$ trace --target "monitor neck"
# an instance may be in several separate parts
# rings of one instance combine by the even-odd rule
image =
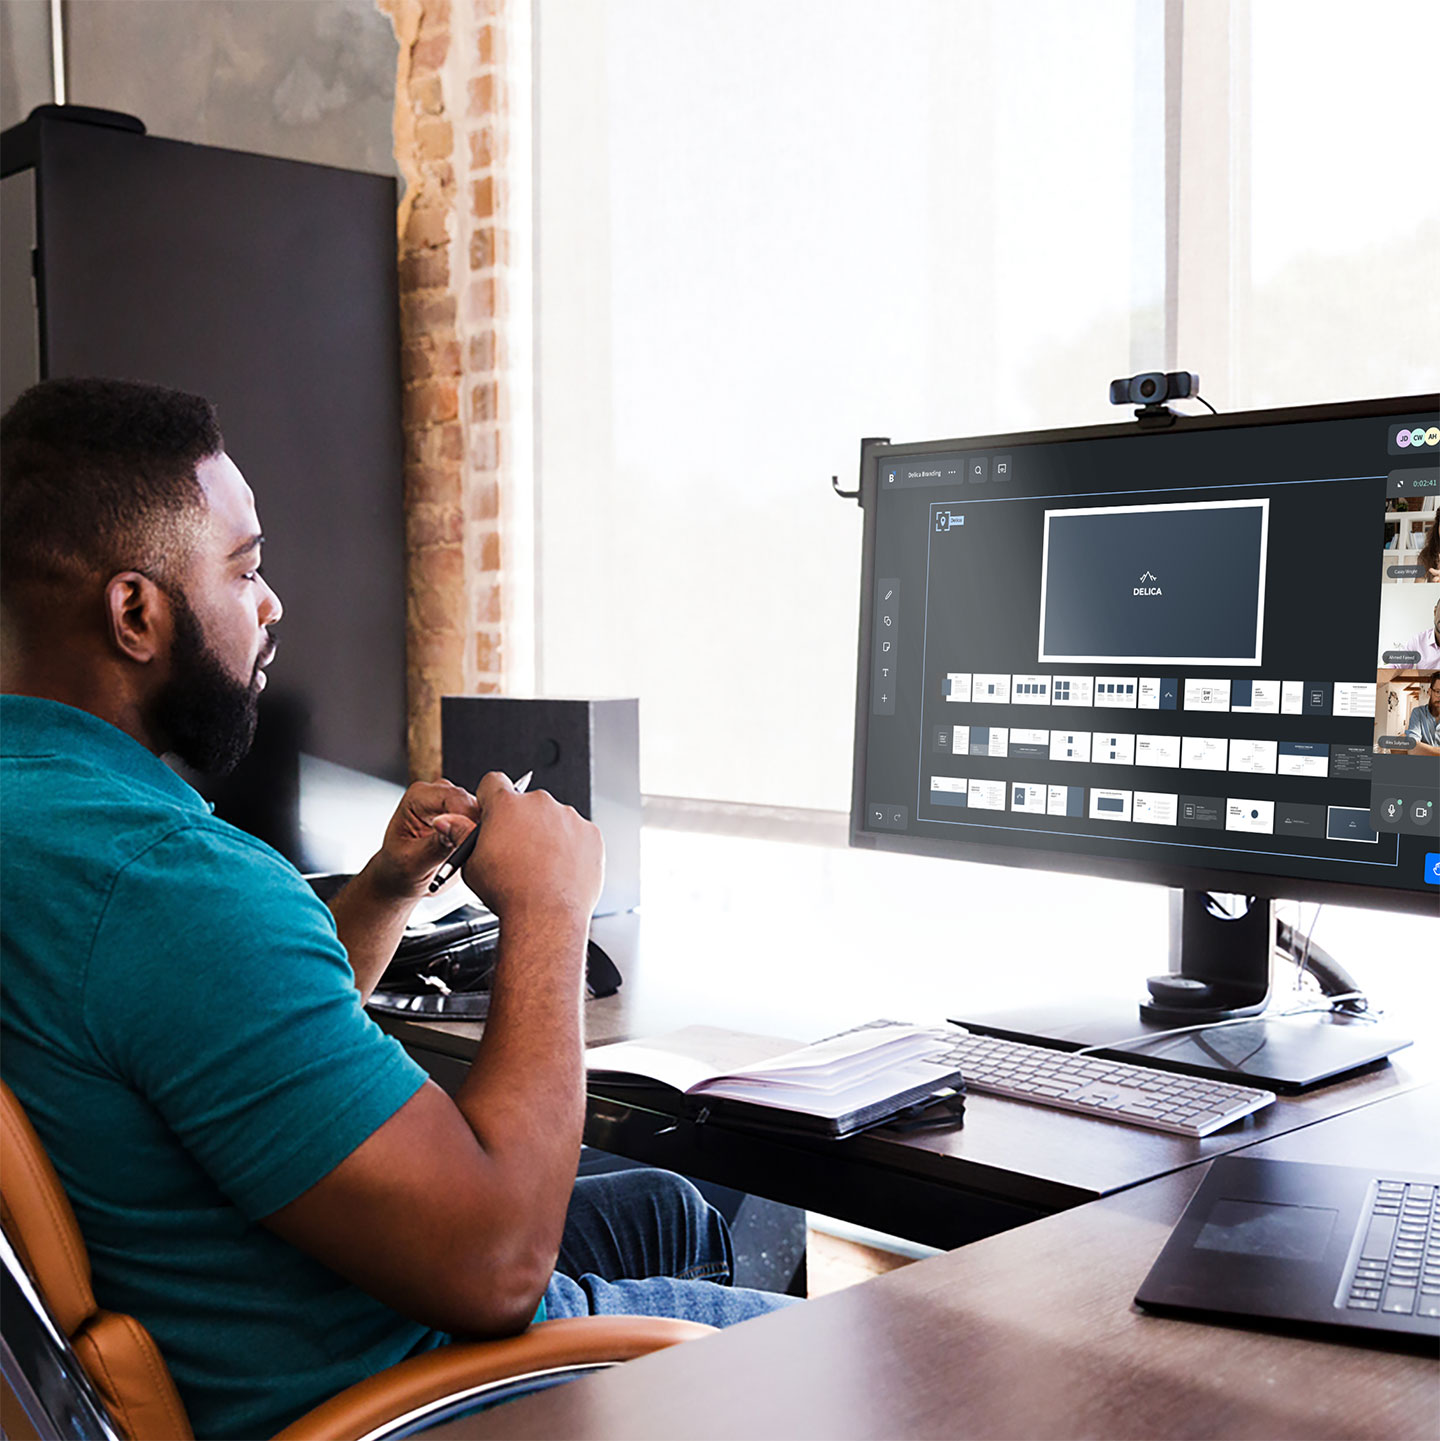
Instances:
[[[1164,1026],[1190,1025],[1258,1014],[1267,1006],[1275,928],[1274,901],[1244,896],[1220,896],[1204,891],[1175,891],[1171,893],[1169,974],[1149,978],[1150,1000],[1139,1005],[1143,1020]]]

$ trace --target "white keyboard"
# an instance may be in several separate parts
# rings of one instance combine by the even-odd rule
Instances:
[[[967,1089],[1194,1138],[1203,1137],[1266,1106],[1277,1098],[1269,1091],[1158,1070],[1154,1068],[971,1033],[960,1027],[947,1027],[935,1033],[954,1043],[938,1060],[949,1061],[962,1072]]]

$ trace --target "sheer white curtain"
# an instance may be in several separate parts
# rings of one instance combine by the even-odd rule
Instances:
[[[919,438],[1097,419],[1108,378],[1129,368],[1136,61],[1134,4],[1002,6],[836,0],[746,0],[676,5],[665,0],[542,0],[537,13],[537,230],[541,683],[549,693],[638,692],[642,703],[642,785],[647,792],[812,808],[848,808],[861,516],[829,494],[829,475],[853,485],[861,435]]]
[[[1437,144],[1435,57],[1440,51],[1440,7],[1427,0],[1393,0],[1359,9],[1345,0],[1265,0],[1250,7],[1250,276],[1244,303],[1248,347],[1235,404],[1255,407],[1436,391],[1440,383],[1440,189],[1435,182]]]
[[[1105,395],[1111,377],[1171,363],[1197,369],[1224,409],[1411,391],[1437,385],[1436,232],[1431,65],[1440,6],[1236,0],[958,2],[948,0],[535,0],[537,683],[548,694],[639,694],[645,792],[782,807],[848,809],[861,515],[829,494],[830,474],[853,486],[860,436],[924,439],[1114,420]]]

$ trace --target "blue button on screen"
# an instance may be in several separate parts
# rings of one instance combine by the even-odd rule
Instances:
[[[1440,853],[1428,853],[1425,858],[1424,867],[1424,880],[1431,885],[1440,886]]]

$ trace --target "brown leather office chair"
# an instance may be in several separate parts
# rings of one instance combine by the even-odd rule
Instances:
[[[56,1411],[69,1420],[57,1433],[137,1441],[190,1441],[194,1434],[164,1359],[151,1336],[135,1318],[101,1309],[94,1298],[88,1254],[70,1203],[39,1138],[9,1086],[0,1082],[0,1220],[3,1224],[4,1295],[4,1433],[15,1441],[57,1425]],[[285,1428],[278,1441],[339,1441],[378,1434],[404,1416],[406,1433],[463,1410],[504,1399],[709,1333],[712,1328],[688,1322],[646,1317],[591,1317],[543,1322],[514,1337],[485,1342],[459,1343],[411,1358],[349,1388]]]

